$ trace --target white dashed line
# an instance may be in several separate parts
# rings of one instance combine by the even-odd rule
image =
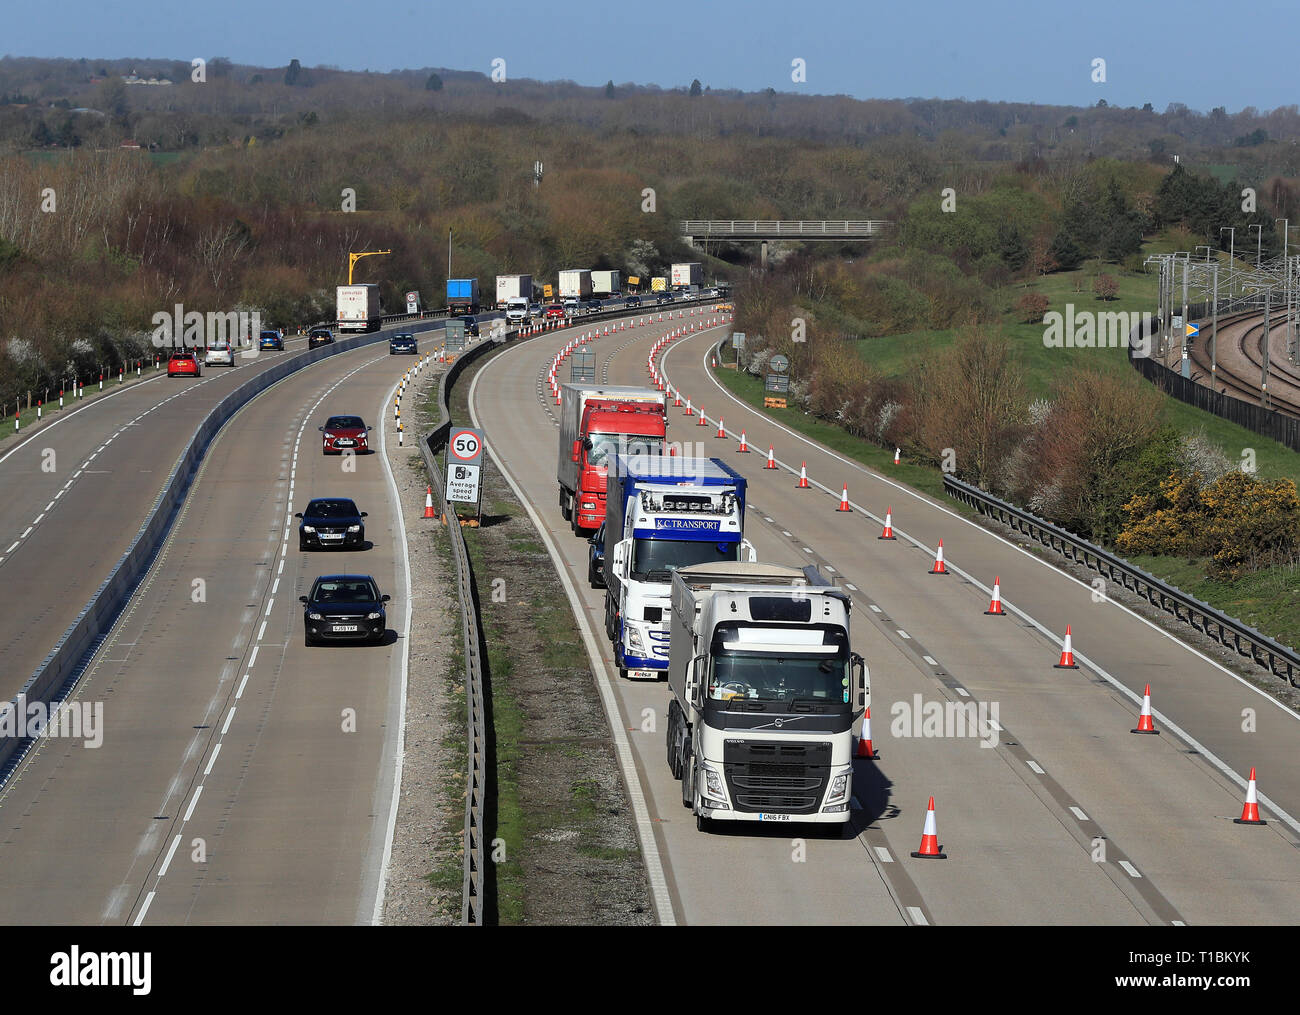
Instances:
[[[906,640],[910,640],[910,635],[906,631],[901,629],[897,629],[897,633],[901,636],[900,637]]]
[[[163,877],[166,873],[182,838],[181,834],[177,834],[174,838],[158,874],[159,878]]]
[[[263,638],[267,625],[268,621],[263,621],[263,622],[259,631],[258,638],[259,643]]]
[[[1081,821],[1090,821],[1086,813],[1076,806],[1071,805],[1069,808],[1076,818]]]
[[[268,599],[266,610],[264,616],[269,616],[273,606],[274,600],[273,596]]]
[[[855,592],[859,591],[856,585],[850,583],[846,583],[846,587],[850,590]]]
[[[204,786],[200,783],[192,797],[183,819],[183,823],[188,823],[202,793]]]
[[[136,926],[141,925],[154,898],[156,893],[151,890],[147,895],[140,911],[133,923]]]
[[[923,658],[926,663],[932,666],[938,666],[937,661],[932,657],[928,655],[923,655]]]
[[[964,697],[968,697],[970,696],[968,691],[961,687],[956,687],[955,689],[958,694]]]
[[[1026,765],[1037,774],[1041,775],[1045,774],[1045,771],[1039,764],[1032,760],[1027,760]]]
[[[7,554],[12,552],[19,544],[20,540],[16,540],[8,549],[6,552]]]
[[[245,673],[237,689],[235,696],[235,700],[239,700],[242,696],[242,694],[251,675],[250,673]]]
[[[1141,878],[1142,876],[1140,872],[1127,860],[1120,860],[1119,864],[1132,878]]]
[[[248,668],[251,669],[255,664],[257,656],[260,646],[255,645],[250,655],[250,658],[248,664]]]
[[[894,862],[893,858],[888,849],[884,847],[877,846],[873,848],[880,862],[885,863],[889,863]]]
[[[204,772],[205,779],[211,772],[215,762],[221,751],[222,745],[219,741],[215,746]],[[248,678],[245,675],[245,680]],[[160,872],[160,877],[162,876]]]
[[[222,738],[227,733],[236,711],[236,707],[232,706],[229,711],[225,720],[221,733]]]
[[[910,906],[906,908],[915,924],[926,926],[928,923],[922,911],[919,907]]]

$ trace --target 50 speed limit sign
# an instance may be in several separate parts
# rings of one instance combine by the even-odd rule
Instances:
[[[448,462],[463,465],[480,465],[483,453],[483,434],[479,429],[463,428],[454,428],[449,436],[448,449]]]

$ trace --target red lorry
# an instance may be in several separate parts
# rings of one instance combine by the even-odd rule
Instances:
[[[666,434],[666,406],[664,393],[650,388],[569,383],[561,387],[559,452],[557,470],[560,509],[575,534],[581,535],[598,528],[605,518],[607,468],[617,454],[663,454]]]

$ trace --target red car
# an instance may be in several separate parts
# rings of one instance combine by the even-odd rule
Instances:
[[[167,372],[169,377],[182,376],[190,376],[197,377],[201,376],[201,368],[196,354],[192,352],[179,351],[171,354],[168,364]]]
[[[544,317],[548,319],[556,318],[563,319],[567,316],[566,312],[563,306],[557,304],[546,306],[544,313]]]
[[[345,452],[364,453],[368,452],[368,430],[360,416],[338,415],[329,417],[324,425],[318,429],[322,432],[322,449],[324,454],[341,454]]]

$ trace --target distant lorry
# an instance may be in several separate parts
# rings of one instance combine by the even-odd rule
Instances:
[[[559,272],[558,280],[559,294],[560,299],[568,298],[583,299],[592,296],[592,272],[587,269],[566,269]]]
[[[478,314],[481,308],[479,284],[477,277],[467,279],[448,279],[446,285],[446,306],[448,315]]]
[[[592,294],[598,297],[619,295],[621,291],[621,272],[616,270],[599,270],[591,272],[592,284]]]
[[[337,286],[337,327],[340,332],[367,332],[378,330],[382,322],[379,288],[377,284],[360,284]]]
[[[869,672],[861,656],[851,651],[849,624],[850,601],[846,594],[824,582],[814,567],[800,570],[764,563],[704,564],[680,569],[672,575],[669,684],[672,696],[667,721],[667,761],[672,774],[682,782],[682,803],[694,812],[698,829],[707,831],[712,820],[846,824],[851,818],[853,724],[868,706]]]
[[[518,274],[516,275],[500,275],[496,277],[496,309],[505,310],[509,300],[522,298],[526,302],[531,300],[533,291],[532,275]]]
[[[617,456],[607,478],[604,560],[606,591],[605,622],[621,677],[636,679],[658,679],[667,673],[669,662],[671,575],[679,568],[705,563],[755,561],[754,547],[743,538],[746,479],[720,460],[635,454]]]
[[[674,263],[671,267],[671,287],[676,289],[702,285],[703,278],[702,271],[702,264],[698,262],[686,262],[682,263]]]
[[[561,514],[577,535],[597,528],[606,516],[606,480],[608,468],[616,453],[662,454],[667,426],[665,393],[651,388],[573,383],[561,385],[560,425],[557,473]]]
[[[667,277],[661,276],[656,277],[652,277],[650,281],[650,290],[653,292],[663,292],[667,290],[668,286],[668,281]]]

